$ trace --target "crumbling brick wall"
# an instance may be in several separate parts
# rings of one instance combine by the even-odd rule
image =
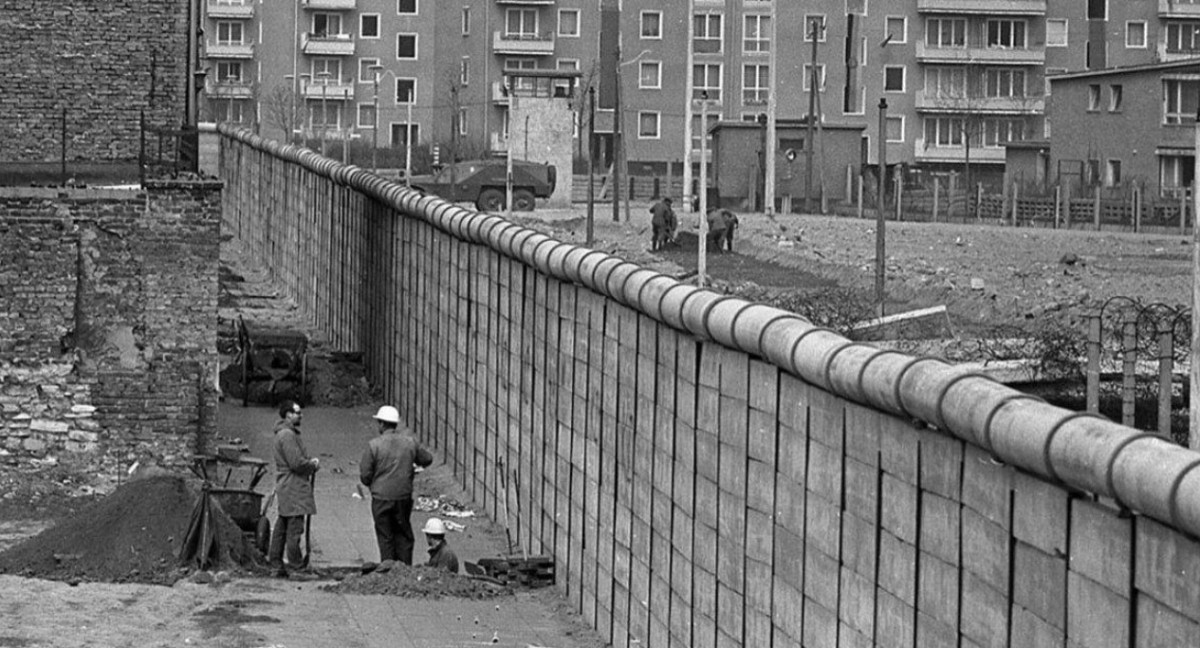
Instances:
[[[71,160],[135,160],[139,150],[139,114],[145,109],[149,125],[178,128],[185,118],[185,97],[188,0],[39,0],[0,0],[0,59],[6,63],[0,67],[0,143],[0,162],[59,160],[64,108],[66,112],[67,157]]]
[[[206,447],[213,430],[217,395],[215,389],[220,203],[220,182],[150,182],[144,191],[0,188],[0,333],[0,460],[24,462],[64,452],[90,454],[102,463],[119,466],[150,458],[168,465],[182,465],[191,453]]]

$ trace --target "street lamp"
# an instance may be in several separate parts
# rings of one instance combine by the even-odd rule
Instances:
[[[321,155],[325,156],[327,153],[326,133],[328,124],[327,97],[327,92],[329,79],[332,75],[328,70],[317,73],[316,76],[321,79],[322,89],[321,97],[322,117],[322,125],[320,135],[320,147]]]
[[[373,73],[373,85],[374,89],[373,102],[373,109],[374,113],[372,129],[373,130],[372,141],[372,165],[373,173],[378,174],[378,163],[377,159],[378,139],[378,135],[380,119],[379,112],[379,85],[381,74],[383,67],[379,65],[374,65],[367,68]]]
[[[406,134],[405,185],[407,187],[411,187],[412,147],[412,119],[413,87],[410,86],[407,93],[406,114]]]

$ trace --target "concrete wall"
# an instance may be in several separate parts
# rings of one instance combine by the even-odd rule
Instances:
[[[0,379],[0,459],[19,465],[37,459],[81,455],[93,462],[98,472],[148,458],[179,466],[211,436],[217,396],[211,385],[216,363],[216,318],[220,183],[151,182],[144,191],[0,188]]]
[[[536,162],[553,164],[557,171],[557,182],[553,193],[545,205],[551,207],[570,207],[573,187],[573,137],[575,117],[568,98],[521,97],[512,98],[512,118],[509,141],[515,158]]]
[[[223,129],[222,175],[230,184],[225,216],[231,229],[270,259],[278,280],[343,348],[365,351],[373,378],[423,439],[439,446],[475,499],[497,520],[508,505],[521,546],[555,557],[559,588],[581,615],[616,646],[1072,646],[1191,645],[1200,631],[1200,455],[1110,422],[1061,410],[945,364],[847,341],[794,315],[687,285],[602,252],[567,244],[492,216],[475,214],[311,154]]]
[[[106,0],[102,2],[0,0],[4,38],[0,39],[0,58],[6,62],[0,70],[4,119],[0,119],[0,162],[27,161],[58,161],[60,154],[63,109],[67,111],[67,157],[71,160],[136,160],[139,148],[139,113],[146,110],[148,125],[178,128],[185,118],[185,88],[187,40],[187,0]]]

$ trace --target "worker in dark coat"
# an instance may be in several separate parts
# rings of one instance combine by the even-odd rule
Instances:
[[[457,556],[449,547],[445,538],[447,530],[445,523],[439,518],[431,517],[427,521],[423,529],[428,545],[429,559],[426,566],[444,569],[452,573],[459,573],[459,562]]]
[[[315,500],[313,490],[313,477],[319,469],[319,459],[310,456],[304,445],[300,431],[302,411],[298,404],[290,400],[282,403],[279,409],[280,419],[274,427],[274,460],[276,471],[275,495],[278,508],[278,515],[269,546],[268,559],[277,576],[286,577],[288,573],[284,565],[285,549],[288,568],[302,569],[305,558],[301,555],[300,540],[305,530],[305,517],[316,513]]]
[[[381,562],[398,561],[411,566],[415,539],[411,523],[413,504],[413,492],[414,466],[428,467],[433,461],[431,453],[424,449],[410,432],[398,430],[399,414],[395,407],[381,406],[374,417],[378,423],[379,435],[370,441],[360,463],[360,482],[370,489],[372,513]]]
[[[709,249],[714,249],[719,252],[733,251],[733,245],[734,233],[739,225],[738,217],[727,209],[714,208],[709,211],[706,217],[708,224],[707,241]]]
[[[660,250],[668,243],[674,240],[677,224],[677,218],[672,207],[672,199],[667,197],[656,203],[650,208],[652,232],[651,250]]]

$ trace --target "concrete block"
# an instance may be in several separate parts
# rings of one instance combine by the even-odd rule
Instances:
[[[918,610],[933,617],[943,624],[957,635],[957,630],[959,611],[959,571],[955,565],[942,561],[930,554],[921,551],[919,555],[919,575]]]
[[[692,607],[690,602],[673,592],[671,602],[670,632],[672,639],[671,646],[692,646]]]
[[[693,560],[697,568],[706,570],[715,574],[717,567],[717,550],[718,542],[716,529],[705,524],[699,523],[693,527],[694,531]]]
[[[736,494],[740,499],[745,497],[747,473],[745,448],[732,446],[723,442],[718,447],[719,457],[720,477],[719,484],[724,491]]]
[[[918,611],[916,625],[917,646],[924,648],[958,648],[958,634],[952,627],[925,613]]]
[[[706,431],[715,435],[719,431],[720,395],[717,388],[701,384],[697,389],[696,406],[696,419],[695,424],[698,430]]]
[[[802,629],[803,596],[799,588],[795,587],[791,584],[777,579],[773,584],[773,608],[772,613],[773,625],[790,636],[799,637]]]
[[[882,530],[880,537],[878,584],[880,588],[892,594],[910,606],[916,606],[916,546]]]
[[[1068,495],[1062,488],[1024,473],[1014,473],[1014,536],[1046,553],[1066,553],[1066,529],[1068,521]]]
[[[848,513],[842,516],[842,564],[856,573],[873,577],[876,559],[876,536],[878,529],[872,522]]]
[[[1037,615],[1019,605],[1014,605],[1012,611],[1011,648],[1065,648],[1065,637],[1062,630],[1047,623]]]
[[[750,508],[746,513],[745,554],[748,559],[770,562],[773,552],[773,525],[771,517],[767,514],[762,513]]]
[[[872,636],[874,626],[875,596],[876,588],[874,582],[868,577],[844,568],[841,571],[841,595],[839,601],[839,617],[843,623],[858,632],[868,637]]]
[[[743,631],[744,611],[744,601],[740,588],[734,588],[722,583],[718,583],[717,594],[718,594],[717,617],[718,630],[726,632],[731,636],[741,636]]]
[[[781,422],[778,439],[778,472],[793,482],[804,484],[807,478],[807,468],[808,464],[806,427],[796,428],[787,427]]]
[[[777,581],[781,581],[797,588],[802,588],[804,580],[804,546],[802,537],[785,528],[781,528],[776,531],[774,541],[774,554],[775,576]]]
[[[877,466],[879,462],[880,432],[881,422],[886,415],[864,406],[848,402],[844,405],[846,421],[846,455],[871,466]]]
[[[720,446],[717,435],[699,428],[694,436],[695,448],[695,457],[697,477],[702,477],[714,483],[718,483],[720,459]]]
[[[847,457],[844,466],[844,477],[845,507],[847,511],[866,519],[873,519],[877,516],[879,472],[876,466]]]
[[[836,614],[812,598],[805,596],[804,601],[804,615],[803,638],[804,646],[837,646],[838,619]],[[824,600],[837,600],[835,599],[820,599]]]
[[[919,435],[910,422],[899,418],[888,417],[881,420],[880,439],[880,459],[882,468],[897,479],[914,486],[918,484],[918,473]]]
[[[969,508],[962,508],[962,565],[964,572],[972,574],[999,591],[1008,591],[1010,535],[1001,525],[993,523],[981,514]]]
[[[932,430],[923,430],[920,434],[920,485],[923,490],[930,491],[949,499],[957,501],[961,498],[961,482],[963,466],[963,442],[938,431]]]
[[[876,637],[880,648],[911,648],[915,647],[916,627],[915,610],[911,604],[905,602],[882,590],[877,590],[876,631]]]
[[[772,605],[771,597],[773,574],[772,567],[769,561],[747,560],[746,565],[745,594],[745,602],[748,610],[754,610],[770,616]]]
[[[963,637],[971,639],[979,648],[1005,648],[1007,642],[1009,602],[1007,598],[1007,589],[1002,590],[994,588],[978,576],[969,572],[963,572],[960,631]]]
[[[748,414],[748,429],[747,451],[752,460],[774,464],[776,453],[776,440],[779,429],[777,412],[773,410],[768,412],[752,408]]]
[[[802,484],[798,484],[782,474],[777,474],[776,488],[775,515],[776,524],[796,534],[803,534],[805,527],[804,521],[806,493]]]
[[[1047,554],[1032,546],[1019,541],[1015,547],[1013,578],[1013,603],[1023,607],[1054,628],[1061,630],[1065,629],[1066,589],[1066,568],[1065,559]]]
[[[959,565],[959,539],[961,534],[960,507],[957,502],[929,492],[923,492],[920,510],[920,529],[919,548],[951,564]]]
[[[693,573],[693,604],[696,615],[704,614],[708,615],[715,620],[715,615],[717,600],[717,585],[715,573],[699,568]]]
[[[748,462],[747,473],[746,505],[753,510],[765,513],[769,515],[773,513],[775,502],[775,482],[776,474],[772,463],[767,463],[752,459]]]
[[[745,532],[747,509],[743,495],[744,491],[734,491],[720,490],[718,494],[718,530],[721,536],[728,538],[736,538],[740,545]]]
[[[1130,601],[1104,586],[1074,572],[1068,572],[1068,596],[1067,629],[1068,645],[1092,648],[1123,648],[1128,646],[1130,610]]]
[[[696,611],[693,615],[692,642],[690,645],[695,646],[714,647],[716,644],[716,626],[715,617],[712,613]]]
[[[1133,518],[1120,519],[1116,510],[1098,503],[1075,498],[1071,501],[1070,554],[1069,569],[1118,593],[1124,593],[1128,588],[1132,564]]]
[[[809,443],[809,458],[807,488],[809,492],[819,495],[830,501],[840,502],[842,497],[843,462],[840,450],[817,442]]]
[[[1193,621],[1200,622],[1200,542],[1189,538],[1160,523],[1145,517],[1138,517],[1135,524],[1137,554],[1136,559],[1135,586],[1166,606],[1185,615]]]
[[[750,610],[746,611],[744,639],[736,644],[739,648],[743,646],[770,646],[773,632],[772,621],[770,614]]]
[[[1200,622],[1190,618],[1148,596],[1138,596],[1136,623],[1136,646],[1157,647],[1192,647],[1198,645],[1198,637],[1200,637]]]
[[[778,367],[768,362],[752,358],[749,363],[749,390],[748,399],[751,407],[761,412],[774,413],[778,405],[778,388],[781,371]]]
[[[718,564],[717,573],[719,581],[742,590],[745,574],[745,551],[741,542],[721,537],[717,548]]]
[[[717,524],[718,498],[718,487],[716,482],[705,477],[697,475],[694,484],[695,509],[694,514],[697,522],[707,524],[715,528]]]
[[[829,602],[832,606],[838,598],[839,584],[839,566],[836,560],[820,552],[810,549],[805,553],[804,562],[805,566],[804,583],[804,593],[806,597]]]
[[[821,497],[813,496],[810,492],[807,504],[806,527],[806,537],[808,549],[820,551],[832,557],[838,558],[839,554],[841,523],[841,511],[837,505]]]
[[[882,481],[881,526],[903,540],[913,544],[917,543],[917,489],[915,485],[905,482],[890,474],[885,473]]]

